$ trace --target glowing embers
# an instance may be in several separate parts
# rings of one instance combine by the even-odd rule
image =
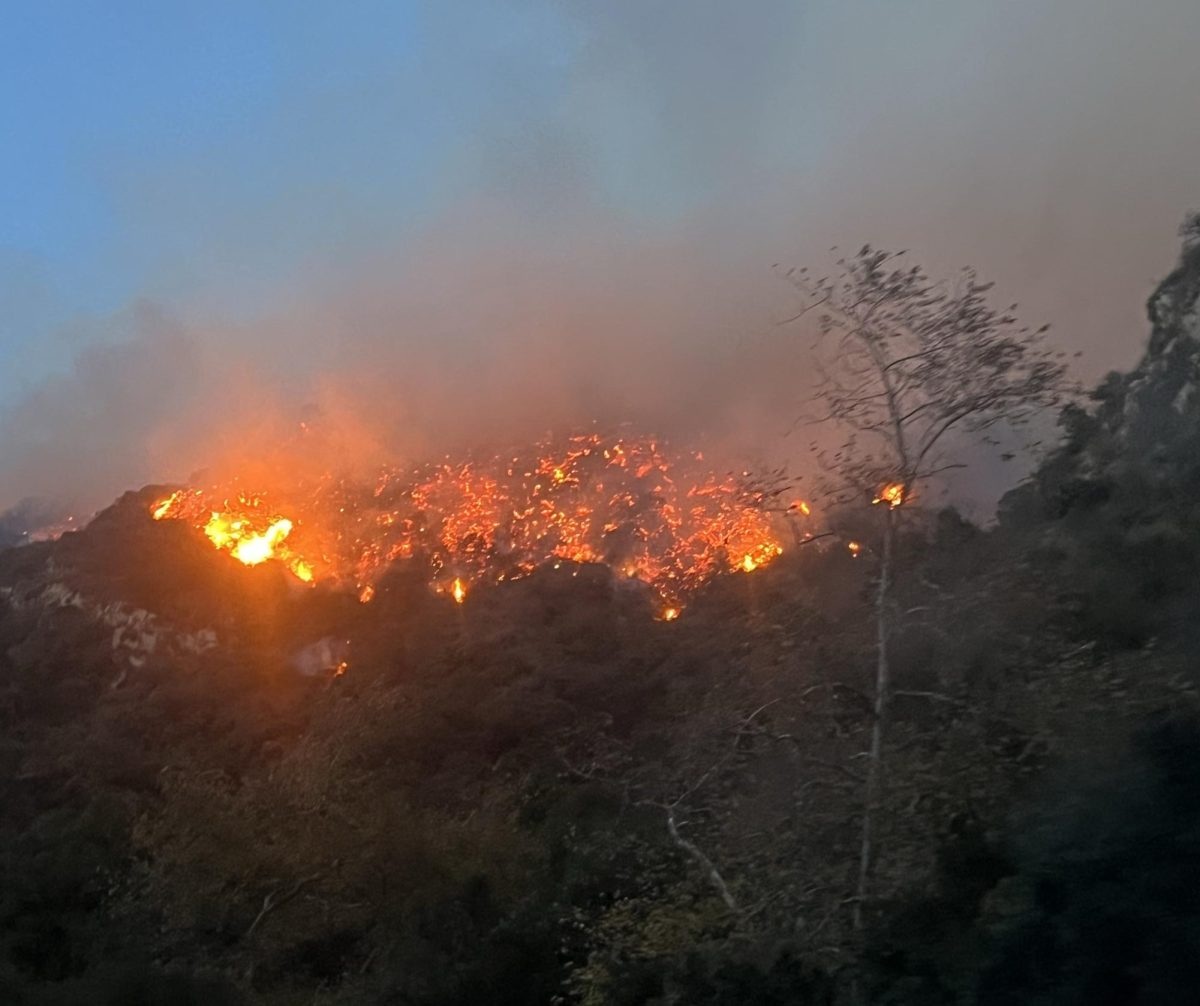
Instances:
[[[721,572],[753,572],[782,554],[776,519],[765,511],[766,497],[738,477],[711,472],[699,454],[672,456],[661,442],[651,438],[607,437],[593,433],[545,441],[525,450],[404,469],[383,469],[371,485],[329,475],[302,485],[282,479],[267,492],[246,493],[227,486],[207,491],[181,490],[152,505],[155,519],[180,518],[203,530],[213,543],[249,565],[277,558],[305,582],[322,581],[352,589],[364,604],[371,600],[378,580],[390,563],[403,563],[461,604],[472,585],[514,580],[555,562],[598,563],[649,585],[665,609],[678,612],[689,595]],[[808,505],[801,500],[787,509],[791,518],[809,515]]]
[[[452,569],[465,583],[511,581],[554,562],[601,563],[653,587],[666,605],[674,607],[719,572],[758,569],[781,554],[777,528],[763,507],[763,500],[734,476],[719,476],[706,469],[699,455],[671,456],[662,443],[650,438],[607,438],[595,433],[540,443],[530,451],[429,466],[411,472],[384,472],[375,495],[385,514],[375,520],[389,541],[373,555],[424,557],[438,580]]]

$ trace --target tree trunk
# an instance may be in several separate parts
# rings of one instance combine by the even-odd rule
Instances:
[[[873,720],[862,825],[858,882],[853,917],[855,929],[862,929],[864,906],[868,893],[873,846],[873,819],[881,783],[882,765],[881,755],[887,707],[890,668],[888,658],[888,618],[887,609],[890,584],[894,533],[894,516],[891,506],[884,506],[884,531],[876,603],[877,660]]]

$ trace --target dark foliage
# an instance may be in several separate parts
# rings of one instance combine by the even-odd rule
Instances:
[[[1200,866],[1200,720],[1190,718],[1149,725],[1138,733],[1127,756],[1106,765],[1077,764],[1048,782],[1041,797],[1000,832],[985,836],[976,823],[956,822],[941,850],[936,895],[895,907],[868,950],[877,1002],[904,1004],[975,1002],[985,1006],[1105,1004],[1111,1006],[1191,1001],[1200,978],[1200,964],[1190,949],[1200,937],[1200,893],[1193,881]]]

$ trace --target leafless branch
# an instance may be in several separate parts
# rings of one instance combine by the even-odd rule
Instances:
[[[260,910],[242,938],[247,939],[256,931],[267,915],[281,907],[296,897],[305,886],[316,881],[321,878],[322,874],[316,873],[300,879],[283,893],[279,894],[278,889],[271,890],[264,898]]]
[[[692,842],[682,836],[678,829],[673,805],[665,808],[668,831],[673,842],[690,856],[703,870],[725,904],[732,911],[738,911],[738,906],[721,874],[709,858]]]

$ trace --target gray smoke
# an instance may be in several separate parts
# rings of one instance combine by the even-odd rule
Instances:
[[[355,91],[281,107],[280,120],[299,124],[313,152],[343,151],[339,173],[322,192],[282,180],[268,200],[236,189],[233,163],[128,168],[120,209],[145,254],[146,305],[124,311],[52,378],[8,396],[0,439],[0,506],[34,494],[99,504],[126,488],[220,466],[362,464],[532,435],[562,425],[628,421],[681,438],[720,443],[732,456],[802,465],[804,437],[784,437],[811,384],[805,337],[776,325],[791,303],[771,264],[827,264],[830,245],[904,247],[936,271],[975,265],[1030,322],[1051,321],[1065,350],[1082,350],[1081,379],[1133,363],[1145,333],[1141,302],[1173,259],[1178,220],[1200,201],[1199,6],[1190,0],[1013,2],[661,2],[551,3],[547,0],[479,10],[471,4],[430,5],[425,14],[426,49],[412,67],[380,67]],[[401,159],[380,167],[372,144],[429,118],[440,128],[420,130],[423,159],[437,168],[417,183]],[[299,422],[311,431],[294,449]]]

